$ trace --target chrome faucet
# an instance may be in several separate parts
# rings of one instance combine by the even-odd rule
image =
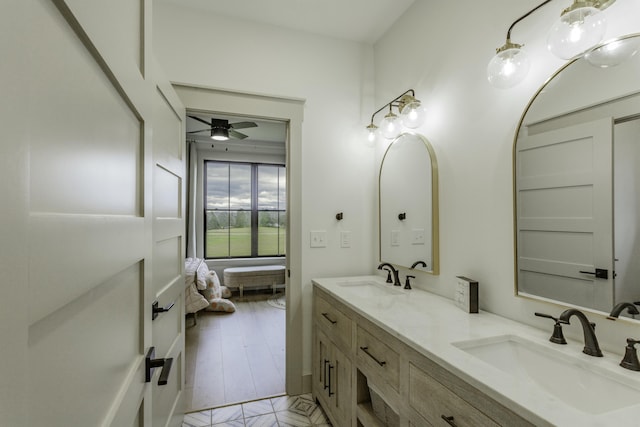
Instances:
[[[391,264],[385,262],[380,264],[377,268],[378,270],[382,270],[385,266],[390,268],[391,272],[393,273],[394,279],[394,286],[401,286],[399,275],[399,271],[392,266]]]
[[[577,316],[581,323],[583,330],[585,347],[584,345],[583,353],[591,356],[602,357],[603,355],[600,349],[595,333],[595,323],[590,323],[585,314],[576,309],[568,309],[561,313],[558,319],[558,322],[566,324],[570,324],[569,320],[573,315]]]
[[[614,318],[618,318],[619,316],[626,307],[627,313],[631,315],[636,315],[640,314],[637,308],[633,303],[625,302],[620,302],[614,306],[609,316],[610,319]]]

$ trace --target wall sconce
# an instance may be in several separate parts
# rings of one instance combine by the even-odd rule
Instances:
[[[606,20],[602,11],[615,2],[615,0],[575,0],[571,6],[563,10],[559,18],[549,31],[547,42],[547,47],[550,52],[562,59],[569,59],[586,51],[601,41],[606,30]],[[488,81],[494,86],[502,89],[512,87],[524,80],[530,67],[530,63],[527,53],[522,50],[522,45],[511,42],[511,31],[516,24],[552,0],[546,0],[513,22],[507,31],[506,44],[496,50],[496,54],[490,62],[487,68]]]
[[[368,134],[367,137],[369,142],[373,142],[378,132],[383,135],[386,139],[394,139],[401,133],[403,127],[414,129],[423,124],[426,118],[426,112],[420,101],[415,97],[415,93],[413,89],[409,89],[383,106],[372,114],[370,123],[366,128]],[[379,127],[374,124],[375,115],[388,107],[389,110],[380,123]],[[394,107],[398,110],[399,116],[392,111]]]

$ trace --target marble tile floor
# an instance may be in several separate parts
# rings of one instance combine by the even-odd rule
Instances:
[[[182,427],[331,427],[330,422],[319,405],[317,406],[310,393],[298,396],[284,396],[269,398],[231,405],[185,414]]]

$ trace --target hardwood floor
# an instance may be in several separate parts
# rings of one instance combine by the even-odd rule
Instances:
[[[185,351],[185,411],[190,412],[236,403],[284,394],[285,390],[285,310],[270,305],[267,300],[273,295],[271,293],[246,292],[241,302],[235,293],[232,300],[236,306],[236,313],[199,312],[195,327],[191,318],[187,319]]]

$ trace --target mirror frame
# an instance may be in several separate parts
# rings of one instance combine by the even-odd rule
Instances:
[[[521,115],[517,125],[513,139],[512,148],[512,192],[513,208],[512,212],[513,218],[514,282],[514,296],[530,300],[552,304],[563,307],[571,307],[595,314],[600,315],[608,316],[608,313],[589,307],[579,306],[563,301],[546,298],[542,296],[526,295],[519,294],[518,287],[518,234],[517,215],[518,215],[516,179],[517,151],[516,147],[522,126],[526,116],[531,107],[538,97],[557,76],[577,61],[584,58],[584,53],[568,61],[547,78],[536,92],[532,96]],[[591,51],[613,42],[624,40],[635,37],[640,38],[640,33],[636,32],[613,38],[600,43],[587,51]],[[636,324],[640,319],[636,319],[620,316],[618,320],[632,321]]]
[[[426,137],[421,134],[413,132],[403,132],[388,145],[381,161],[378,176],[378,243],[379,249],[378,254],[379,262],[393,262],[382,259],[382,244],[381,240],[382,236],[382,189],[381,185],[382,171],[383,166],[390,148],[396,141],[405,136],[414,136],[420,139],[423,143],[426,149],[430,159],[431,173],[431,211],[432,215],[431,228],[432,242],[431,240],[432,266],[431,270],[415,270],[432,275],[439,275],[440,258],[439,255],[439,198],[438,165],[434,149]],[[394,264],[402,267],[411,268],[408,266]]]

